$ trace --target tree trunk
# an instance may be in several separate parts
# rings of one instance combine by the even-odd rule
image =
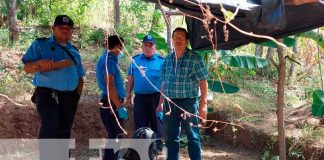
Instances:
[[[113,11],[115,11],[114,16],[114,27],[117,28],[120,24],[120,1],[118,0],[114,0],[114,6],[115,10]]]
[[[159,8],[162,12],[164,19],[166,23],[167,29],[167,39],[168,53],[171,53],[172,52],[171,37],[172,36],[171,33],[171,15],[167,14],[160,6],[158,6]],[[171,11],[170,7],[169,9],[169,13]]]
[[[286,148],[285,135],[284,118],[283,114],[284,100],[284,93],[286,70],[286,60],[284,56],[284,52],[282,47],[280,46],[279,45],[277,50],[278,54],[279,62],[279,67],[278,71],[279,73],[277,91],[277,112],[278,132],[279,152],[279,159],[282,160],[286,160]]]
[[[0,13],[0,29],[4,24],[3,15]]]
[[[8,12],[9,11],[8,15],[9,25],[9,39],[12,43],[16,41],[18,38],[18,30],[17,26],[16,11],[16,0],[12,0],[10,1],[9,2],[9,8]]]
[[[274,60],[273,58],[274,48],[270,47],[268,49],[266,58],[270,61],[273,66],[278,69],[279,66],[278,65]]]
[[[172,48],[171,39],[172,38],[171,31],[171,16],[169,15],[165,16],[167,17],[169,23],[167,23],[167,38],[168,52],[171,53],[172,52]],[[168,10],[171,11],[171,9]]]
[[[264,56],[263,55],[263,46],[256,44],[255,47],[255,56],[260,57]]]
[[[287,81],[288,86],[290,85],[295,78],[295,74],[296,62],[292,61],[291,62],[290,60],[291,64],[288,74]],[[298,48],[298,39],[299,38],[295,37],[296,40],[294,46],[293,45],[293,50],[294,54],[297,54],[299,49]]]
[[[255,56],[258,57],[262,57],[263,55],[263,46],[256,44],[255,47]],[[256,69],[257,74],[262,76],[266,75],[268,70],[267,67],[262,67],[264,68],[260,68]]]

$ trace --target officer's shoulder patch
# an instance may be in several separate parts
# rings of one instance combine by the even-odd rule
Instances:
[[[161,55],[158,55],[158,58],[164,59],[165,58]]]
[[[138,55],[134,55],[132,58],[138,57],[140,54],[136,54]]]
[[[50,39],[46,37],[39,37],[41,38],[36,38],[36,41],[44,41]]]

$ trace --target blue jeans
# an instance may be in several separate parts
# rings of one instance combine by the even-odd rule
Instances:
[[[188,148],[189,156],[191,160],[201,160],[201,146],[199,128],[194,126],[197,126],[199,121],[197,117],[192,116],[188,117],[188,115],[185,120],[180,115],[184,113],[171,103],[165,102],[163,107],[164,117],[164,131],[166,134],[167,159],[168,160],[178,160],[178,155],[180,144],[180,136],[181,126],[182,126],[186,134],[188,141]],[[173,102],[188,112],[197,115],[198,113],[198,103],[197,98],[187,98],[183,99],[171,99]],[[165,115],[165,113],[170,111],[171,108],[171,115]],[[192,122],[193,126],[190,125]]]

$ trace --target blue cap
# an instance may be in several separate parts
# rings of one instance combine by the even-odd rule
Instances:
[[[150,35],[146,35],[143,39],[143,43],[149,42],[150,43],[155,44],[156,41],[155,41],[154,37]]]

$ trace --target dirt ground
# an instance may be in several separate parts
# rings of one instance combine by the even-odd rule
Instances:
[[[254,137],[246,133],[253,133],[253,129],[247,126],[254,126],[254,128],[268,128],[264,125],[246,124],[246,132],[237,132],[235,143],[233,143],[233,136],[229,131],[225,129],[215,133],[210,134],[212,138],[203,141],[203,151],[202,153],[203,159],[232,160],[255,160],[259,159],[264,143],[269,143],[265,141],[269,135],[260,131],[256,134],[260,137]],[[39,119],[34,105],[28,101],[24,102],[28,106],[19,106],[15,105],[6,99],[2,97],[0,99],[0,138],[36,138],[39,128]],[[72,132],[72,137],[76,139],[77,150],[75,155],[79,155],[88,145],[87,140],[93,138],[105,138],[106,134],[101,122],[98,110],[97,97],[96,95],[83,95],[77,112]],[[302,112],[300,109],[297,116],[296,111],[292,113],[290,117],[287,121],[287,135],[289,136],[293,133],[293,129],[304,121],[312,121],[316,124],[316,120],[310,118],[306,119],[307,111]],[[181,148],[180,159],[189,159],[188,154],[185,147]],[[132,120],[125,124],[130,136],[132,132]],[[268,123],[272,125],[275,121],[275,117],[269,117]],[[320,140],[316,145],[323,146],[323,140]],[[158,158],[161,159],[165,159],[165,153]],[[213,117],[215,115],[210,113],[209,118]],[[82,156],[78,159],[82,159],[86,157]],[[304,114],[304,119],[302,119],[302,114]],[[295,119],[299,117],[299,121]]]
[[[17,106],[1,96],[0,101],[0,138],[4,139],[36,138],[39,128],[39,119],[34,105],[30,102],[26,102],[27,106]],[[83,96],[77,112],[75,121],[72,132],[72,137],[76,139],[77,150],[76,155],[80,154],[86,148],[88,139],[95,138],[105,138],[106,134],[101,122],[98,110],[97,97],[89,95],[87,96]],[[218,160],[256,160],[259,154],[240,147],[234,147],[218,141],[205,141],[203,144],[203,151],[202,155],[203,159]],[[187,151],[185,147],[181,148],[180,159],[189,159]],[[133,132],[130,129],[132,124],[129,121],[126,125],[129,133]],[[160,159],[165,159],[165,153],[158,158]],[[85,156],[78,156],[78,159],[85,159]]]

